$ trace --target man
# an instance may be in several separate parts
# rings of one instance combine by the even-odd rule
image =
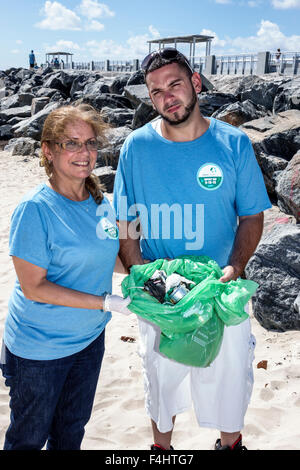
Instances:
[[[31,52],[29,55],[29,61],[30,69],[34,69],[35,63],[35,57],[34,52],[32,49]]]
[[[224,122],[202,116],[198,104],[197,95],[201,90],[201,76],[193,72],[187,59],[175,49],[170,48],[148,55],[143,62],[146,83],[152,103],[160,118],[131,133],[122,147],[115,184],[114,202],[120,226],[120,257],[128,271],[133,264],[140,264],[160,258],[173,258],[185,254],[211,256],[223,269],[222,282],[238,279],[261,238],[263,226],[263,211],[271,206],[260,170],[248,137],[243,132]],[[225,327],[221,350],[215,361],[207,368],[189,367],[171,360],[160,354],[157,347],[159,335],[159,329],[145,320],[139,319],[141,345],[140,350],[144,370],[147,412],[151,418],[154,440],[152,450],[161,451],[171,449],[171,437],[176,414],[189,408],[192,400],[199,425],[217,429],[222,433],[215,445],[216,450],[242,450],[241,431],[253,384],[252,363],[255,340],[251,333],[249,319],[237,326]],[[133,229],[135,218],[140,224],[141,236],[140,241]],[[159,208],[161,217],[156,217]]]

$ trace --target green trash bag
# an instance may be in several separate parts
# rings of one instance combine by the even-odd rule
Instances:
[[[130,274],[122,281],[122,292],[124,297],[130,297],[131,301],[128,307],[135,314],[159,326],[161,333],[159,351],[169,358],[188,365],[200,367],[207,367],[216,357],[220,349],[223,336],[224,326],[237,325],[249,317],[244,310],[245,305],[257,289],[258,284],[252,281],[240,279],[223,283],[218,280],[224,273],[215,261],[206,256],[182,256],[170,261],[161,258],[149,264],[132,266]],[[166,303],[161,303],[144,289],[144,283],[149,280],[156,270],[164,270],[167,276],[176,273],[195,283],[191,290],[176,304]]]

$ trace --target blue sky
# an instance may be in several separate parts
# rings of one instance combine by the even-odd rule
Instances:
[[[300,0],[149,0],[108,0],[104,3],[100,0],[0,0],[1,8],[0,24],[1,32],[0,69],[4,70],[10,66],[20,67],[28,65],[28,53],[34,48],[38,64],[44,62],[46,52],[61,50],[74,53],[73,60],[78,62],[83,61],[109,59],[114,60],[123,59],[142,58],[149,52],[147,41],[161,37],[181,36],[193,34],[206,34],[214,36],[212,44],[212,53],[218,55],[256,52],[265,50],[274,51],[279,47],[284,51],[300,51]],[[204,50],[199,45],[196,53],[203,56]]]

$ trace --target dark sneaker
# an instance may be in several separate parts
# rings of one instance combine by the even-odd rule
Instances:
[[[155,444],[151,445],[151,450],[155,452],[160,452],[169,451],[169,449],[166,449],[161,446],[158,444]],[[174,450],[175,449],[171,446],[170,445],[170,450]]]
[[[241,434],[237,440],[236,440],[232,446],[228,445],[222,446],[221,443],[221,439],[217,439],[216,441],[214,450],[236,451],[243,451],[248,449],[246,447],[242,445],[242,436]]]

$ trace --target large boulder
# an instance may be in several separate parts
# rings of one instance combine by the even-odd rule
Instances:
[[[44,108],[36,114],[30,118],[23,121],[15,125],[12,129],[15,137],[30,137],[36,140],[40,140],[42,132],[43,125],[46,118],[50,113],[52,111],[60,106],[62,104],[59,102],[51,102]]]
[[[300,222],[300,151],[298,151],[291,160],[282,172],[278,175],[277,180],[276,191],[278,199],[278,205],[280,209],[289,214],[293,215],[296,219],[299,224]],[[299,251],[300,249],[300,243],[299,245]]]
[[[267,114],[266,109],[262,106],[254,104],[251,100],[247,99],[246,101],[242,102],[235,102],[231,104],[227,105],[227,104],[224,105],[212,114],[212,117],[227,122],[232,125],[238,127],[246,122],[263,117]]]
[[[285,169],[288,164],[287,160],[283,158],[273,155],[269,155],[263,152],[257,152],[256,157],[263,174],[264,179],[267,191],[270,197],[277,202],[276,187],[278,175]]]
[[[117,94],[122,94],[124,90],[125,85],[126,86],[129,79],[131,75],[129,74],[123,74],[125,75],[115,77],[109,88],[110,88],[110,93]]]
[[[40,149],[40,142],[37,141],[31,138],[25,137],[21,137],[19,138],[15,138],[10,140],[8,144],[5,146],[4,150],[7,151],[11,152],[12,155],[33,156],[38,156],[38,152]]]
[[[130,126],[132,122],[134,114],[134,110],[130,109],[120,108],[115,108],[103,107],[100,113],[101,116],[103,120],[113,126],[117,127]]]
[[[237,100],[235,96],[231,94],[228,94],[216,92],[212,93],[213,92],[207,92],[199,94],[198,99],[199,104],[201,113],[205,116],[210,116],[218,110],[223,106],[231,104],[236,102]]]
[[[256,251],[250,260],[246,268],[246,277],[258,283],[259,287],[252,299],[254,316],[265,329],[276,331],[300,330],[300,313],[296,311],[294,304],[300,290],[300,225],[288,224],[277,224],[267,235],[263,237]]]
[[[290,109],[300,109],[300,76],[290,80],[278,87],[277,94],[274,100],[273,111],[274,113],[278,113]]]
[[[115,177],[116,171],[110,166],[104,166],[102,167],[98,167],[93,170],[93,174],[95,174],[99,179],[101,184],[104,185],[105,191],[108,193],[112,193],[113,191]]]
[[[29,105],[30,106],[25,106],[21,107],[11,108],[3,110],[0,111],[0,119],[3,121],[7,121],[12,118],[15,117],[25,118],[31,116],[31,106]]]
[[[300,110],[292,109],[273,115],[247,122],[240,127],[248,136],[252,142],[254,149],[256,153],[263,152],[270,155],[275,155],[289,161],[300,148],[300,138],[299,134],[300,128]]]
[[[132,105],[128,98],[124,96],[113,94],[105,93],[100,94],[90,95],[85,95],[77,101],[80,103],[86,103],[92,105],[96,110],[100,111],[103,107],[116,108],[132,108]]]
[[[117,168],[121,148],[124,142],[127,137],[132,131],[129,127],[125,126],[124,127],[114,128],[109,128],[105,133],[106,142],[100,150],[97,160],[96,167],[104,166],[111,166],[115,171]]]
[[[30,106],[34,97],[35,96],[31,93],[19,93],[7,97],[1,100],[1,110],[9,109],[13,108],[26,106]]]

